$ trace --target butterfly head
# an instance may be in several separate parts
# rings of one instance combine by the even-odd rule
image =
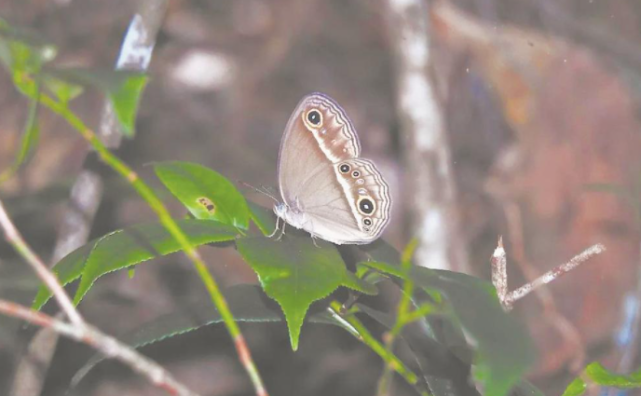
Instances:
[[[287,204],[283,202],[278,202],[274,205],[273,209],[274,213],[280,218],[286,219],[285,218],[286,215],[289,210],[289,208]]]
[[[275,214],[280,218],[296,228],[303,228],[303,225],[307,223],[307,218],[303,210],[299,206],[295,205],[291,207],[286,203],[280,202],[275,204],[273,209]]]

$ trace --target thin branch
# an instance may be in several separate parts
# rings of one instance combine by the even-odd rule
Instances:
[[[356,317],[352,314],[344,315],[341,314],[342,306],[338,301],[332,301],[329,309],[333,310],[333,315],[337,315],[341,317],[348,323],[351,328],[356,330],[356,334],[352,333],[357,339],[365,344],[382,358],[385,363],[399,374],[411,385],[415,385],[418,383],[418,379],[417,375],[392,353],[387,350],[384,345],[380,343]]]
[[[575,351],[575,355],[569,368],[575,372],[579,371],[584,365],[586,356],[586,350],[578,330],[574,324],[564,315],[557,308],[551,291],[547,288],[540,287],[536,289],[535,295],[542,305],[543,314],[549,324],[558,331],[566,343],[573,346]],[[534,267],[530,264],[525,251],[525,239],[523,233],[523,226],[521,209],[511,194],[499,194],[498,197],[502,200],[509,231],[510,241],[512,245],[512,251],[517,263],[524,275],[527,282],[531,282],[538,278],[538,273]],[[501,303],[505,305],[505,300],[507,293]],[[511,306],[506,308],[511,309]]]
[[[171,395],[188,396],[199,396],[177,380],[162,367],[155,362],[140,354],[135,350],[112,337],[105,334],[96,328],[87,324],[76,325],[63,322],[47,315],[12,302],[0,299],[0,313],[27,321],[32,324],[51,329],[59,334],[70,338],[82,343],[89,345],[108,357],[118,359],[145,377],[156,386],[165,390]]]
[[[193,247],[187,236],[172,217],[168,210],[151,187],[140,178],[130,167],[107,148],[93,131],[86,126],[84,122],[63,104],[46,95],[41,95],[39,99],[42,104],[63,118],[87,140],[97,152],[100,159],[126,180],[156,214],[161,224],[179,244],[181,248],[188,258],[194,265],[198,274],[205,286],[214,304],[218,309],[225,325],[234,343],[241,363],[247,372],[250,378],[257,396],[264,396],[268,395],[244,338],[233,316],[216,280],[210,272],[197,249]]]
[[[599,244],[595,244],[574,257],[569,261],[549,271],[532,281],[511,292],[507,292],[506,254],[502,244],[501,238],[491,260],[492,266],[492,282],[497,290],[497,293],[501,302],[506,310],[510,310],[515,302],[544,285],[550,283],[561,276],[571,271],[591,258],[606,251],[605,245]]]
[[[566,263],[561,265],[554,269],[547,272],[538,278],[507,294],[505,303],[509,306],[512,306],[514,302],[522,298],[531,292],[542,286],[551,282],[574,269],[594,256],[603,253],[606,249],[604,245],[600,244],[595,244],[576,256]]]
[[[71,322],[77,326],[83,326],[85,323],[53,273],[50,272],[45,264],[24,240],[19,232],[9,217],[1,200],[0,202],[0,226],[4,231],[6,241],[13,246],[16,251],[22,256],[51,291],[56,299],[61,308],[65,313]]]
[[[102,200],[104,183],[102,175],[85,162],[71,189],[69,200],[64,211],[50,263],[56,263],[70,252],[86,243],[96,214]],[[166,11],[168,0],[138,0],[138,13],[133,16],[122,43],[116,66],[117,70],[124,68],[145,72],[149,64],[158,32]],[[42,328],[41,332],[47,334],[36,334],[30,343],[29,352],[20,359],[10,396],[37,396],[41,394],[44,379],[56,347],[58,334]],[[116,148],[120,143],[120,135],[111,102],[105,99],[103,107],[99,134],[104,141],[109,143],[109,147]],[[47,343],[37,341],[46,338]],[[37,342],[37,346],[31,346]]]
[[[505,303],[508,292],[507,270],[506,267],[507,263],[506,252],[503,246],[502,236],[500,237],[496,248],[491,259],[492,281],[497,291],[499,299],[506,309]]]
[[[414,284],[408,275],[403,282],[403,286],[401,296],[397,307],[396,318],[394,325],[387,333],[385,333],[383,338],[385,347],[390,354],[394,354],[394,344],[397,338],[400,334],[405,325],[409,323],[408,318],[411,311],[411,298],[413,294]],[[378,383],[377,395],[382,396],[389,395],[391,387],[393,369],[392,364],[386,364],[384,367]],[[412,265],[411,261],[418,244],[418,239],[413,239],[411,243],[407,246],[402,255],[402,269],[406,275],[409,274]]]
[[[551,321],[566,340],[575,345],[577,353],[571,366],[571,370],[579,370],[583,365],[585,357],[585,350],[575,326],[566,318],[557,311],[551,296],[543,292],[542,286],[549,283],[579,266],[590,258],[605,251],[605,247],[601,244],[594,245],[565,263],[520,287],[512,292],[508,292],[506,265],[507,261],[501,238],[491,259],[492,275],[492,282],[496,289],[501,304],[506,311],[511,310],[515,302],[533,291],[538,291],[537,295],[544,305],[546,314],[550,316]],[[524,270],[530,268],[521,264]],[[525,272],[529,275],[530,271]]]
[[[26,243],[9,217],[1,201],[0,202],[0,225],[4,230],[6,239],[31,266],[39,277],[52,292],[72,323],[67,323],[39,312],[5,300],[0,300],[0,313],[22,319],[36,325],[53,330],[57,333],[87,344],[102,352],[105,356],[118,359],[146,377],[154,384],[174,395],[197,396],[177,381],[160,366],[112,337],[106,335],[84,321],[73,305],[70,299],[54,275]]]
[[[125,163],[111,152],[94,131],[88,128],[83,121],[68,108],[65,103],[60,102],[47,95],[41,95],[33,98],[63,118],[75,129],[81,134],[97,153],[98,157],[126,180],[147,203],[156,214],[160,222],[170,234],[178,243],[188,258],[194,265],[210,296],[212,301],[219,311],[227,329],[234,343],[241,363],[249,375],[257,396],[268,396],[257,368],[253,360],[247,344],[215,279],[211,274],[199,253],[192,245],[188,237],[178,225],[162,202],[151,188]]]

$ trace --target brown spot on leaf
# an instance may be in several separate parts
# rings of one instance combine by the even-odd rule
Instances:
[[[208,198],[204,197],[197,198],[197,202],[202,206],[209,212],[212,214],[215,212],[215,206],[213,202]]]

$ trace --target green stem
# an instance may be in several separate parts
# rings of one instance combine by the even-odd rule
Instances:
[[[388,353],[393,355],[394,342],[402,330],[405,325],[409,323],[408,316],[410,315],[411,303],[411,298],[414,289],[414,285],[409,276],[405,276],[400,300],[398,305],[396,318],[394,326],[384,337],[385,343],[385,347]],[[378,383],[377,396],[385,396],[390,394],[393,367],[388,364],[384,366],[384,368]],[[405,249],[402,255],[401,265],[402,271],[406,274],[410,273],[411,265],[411,258],[418,244],[418,239],[413,239]]]
[[[401,375],[409,384],[414,386],[418,384],[418,379],[417,375],[375,338],[362,323],[353,315],[347,315],[341,314],[342,305],[337,301],[332,301],[330,306],[334,313],[340,316],[358,332],[358,339],[368,346],[384,360],[386,366],[390,367]]]
[[[218,309],[231,337],[234,341],[239,357],[250,377],[258,396],[268,396],[262,380],[240,330],[216,281],[207,268],[199,253],[191,244],[187,236],[180,228],[162,202],[148,185],[126,164],[108,150],[94,132],[87,127],[82,120],[69,110],[67,106],[45,95],[41,95],[39,99],[42,104],[62,117],[86,139],[96,151],[101,159],[129,182],[132,186],[156,213],[160,222],[181,246],[187,256],[191,260],[211,297],[212,301]]]

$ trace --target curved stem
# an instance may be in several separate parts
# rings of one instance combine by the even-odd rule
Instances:
[[[386,365],[401,375],[409,384],[414,386],[418,384],[418,376],[410,369],[397,357],[392,353],[372,335],[362,322],[356,318],[353,314],[345,315],[341,313],[342,309],[342,305],[337,301],[334,301],[329,305],[334,314],[338,315],[348,323],[356,331],[358,335],[352,334],[369,347],[382,358]]]
[[[180,244],[181,248],[192,262],[211,297],[212,301],[218,309],[230,335],[234,341],[240,361],[249,375],[258,396],[268,396],[267,392],[241,332],[216,281],[207,268],[199,253],[192,245],[184,232],[180,228],[162,202],[153,191],[132,169],[116,156],[111,153],[92,130],[64,104],[57,101],[46,95],[41,95],[39,99],[43,105],[62,117],[88,141],[98,154],[99,158],[127,180],[158,216],[160,222],[175,239]]]

